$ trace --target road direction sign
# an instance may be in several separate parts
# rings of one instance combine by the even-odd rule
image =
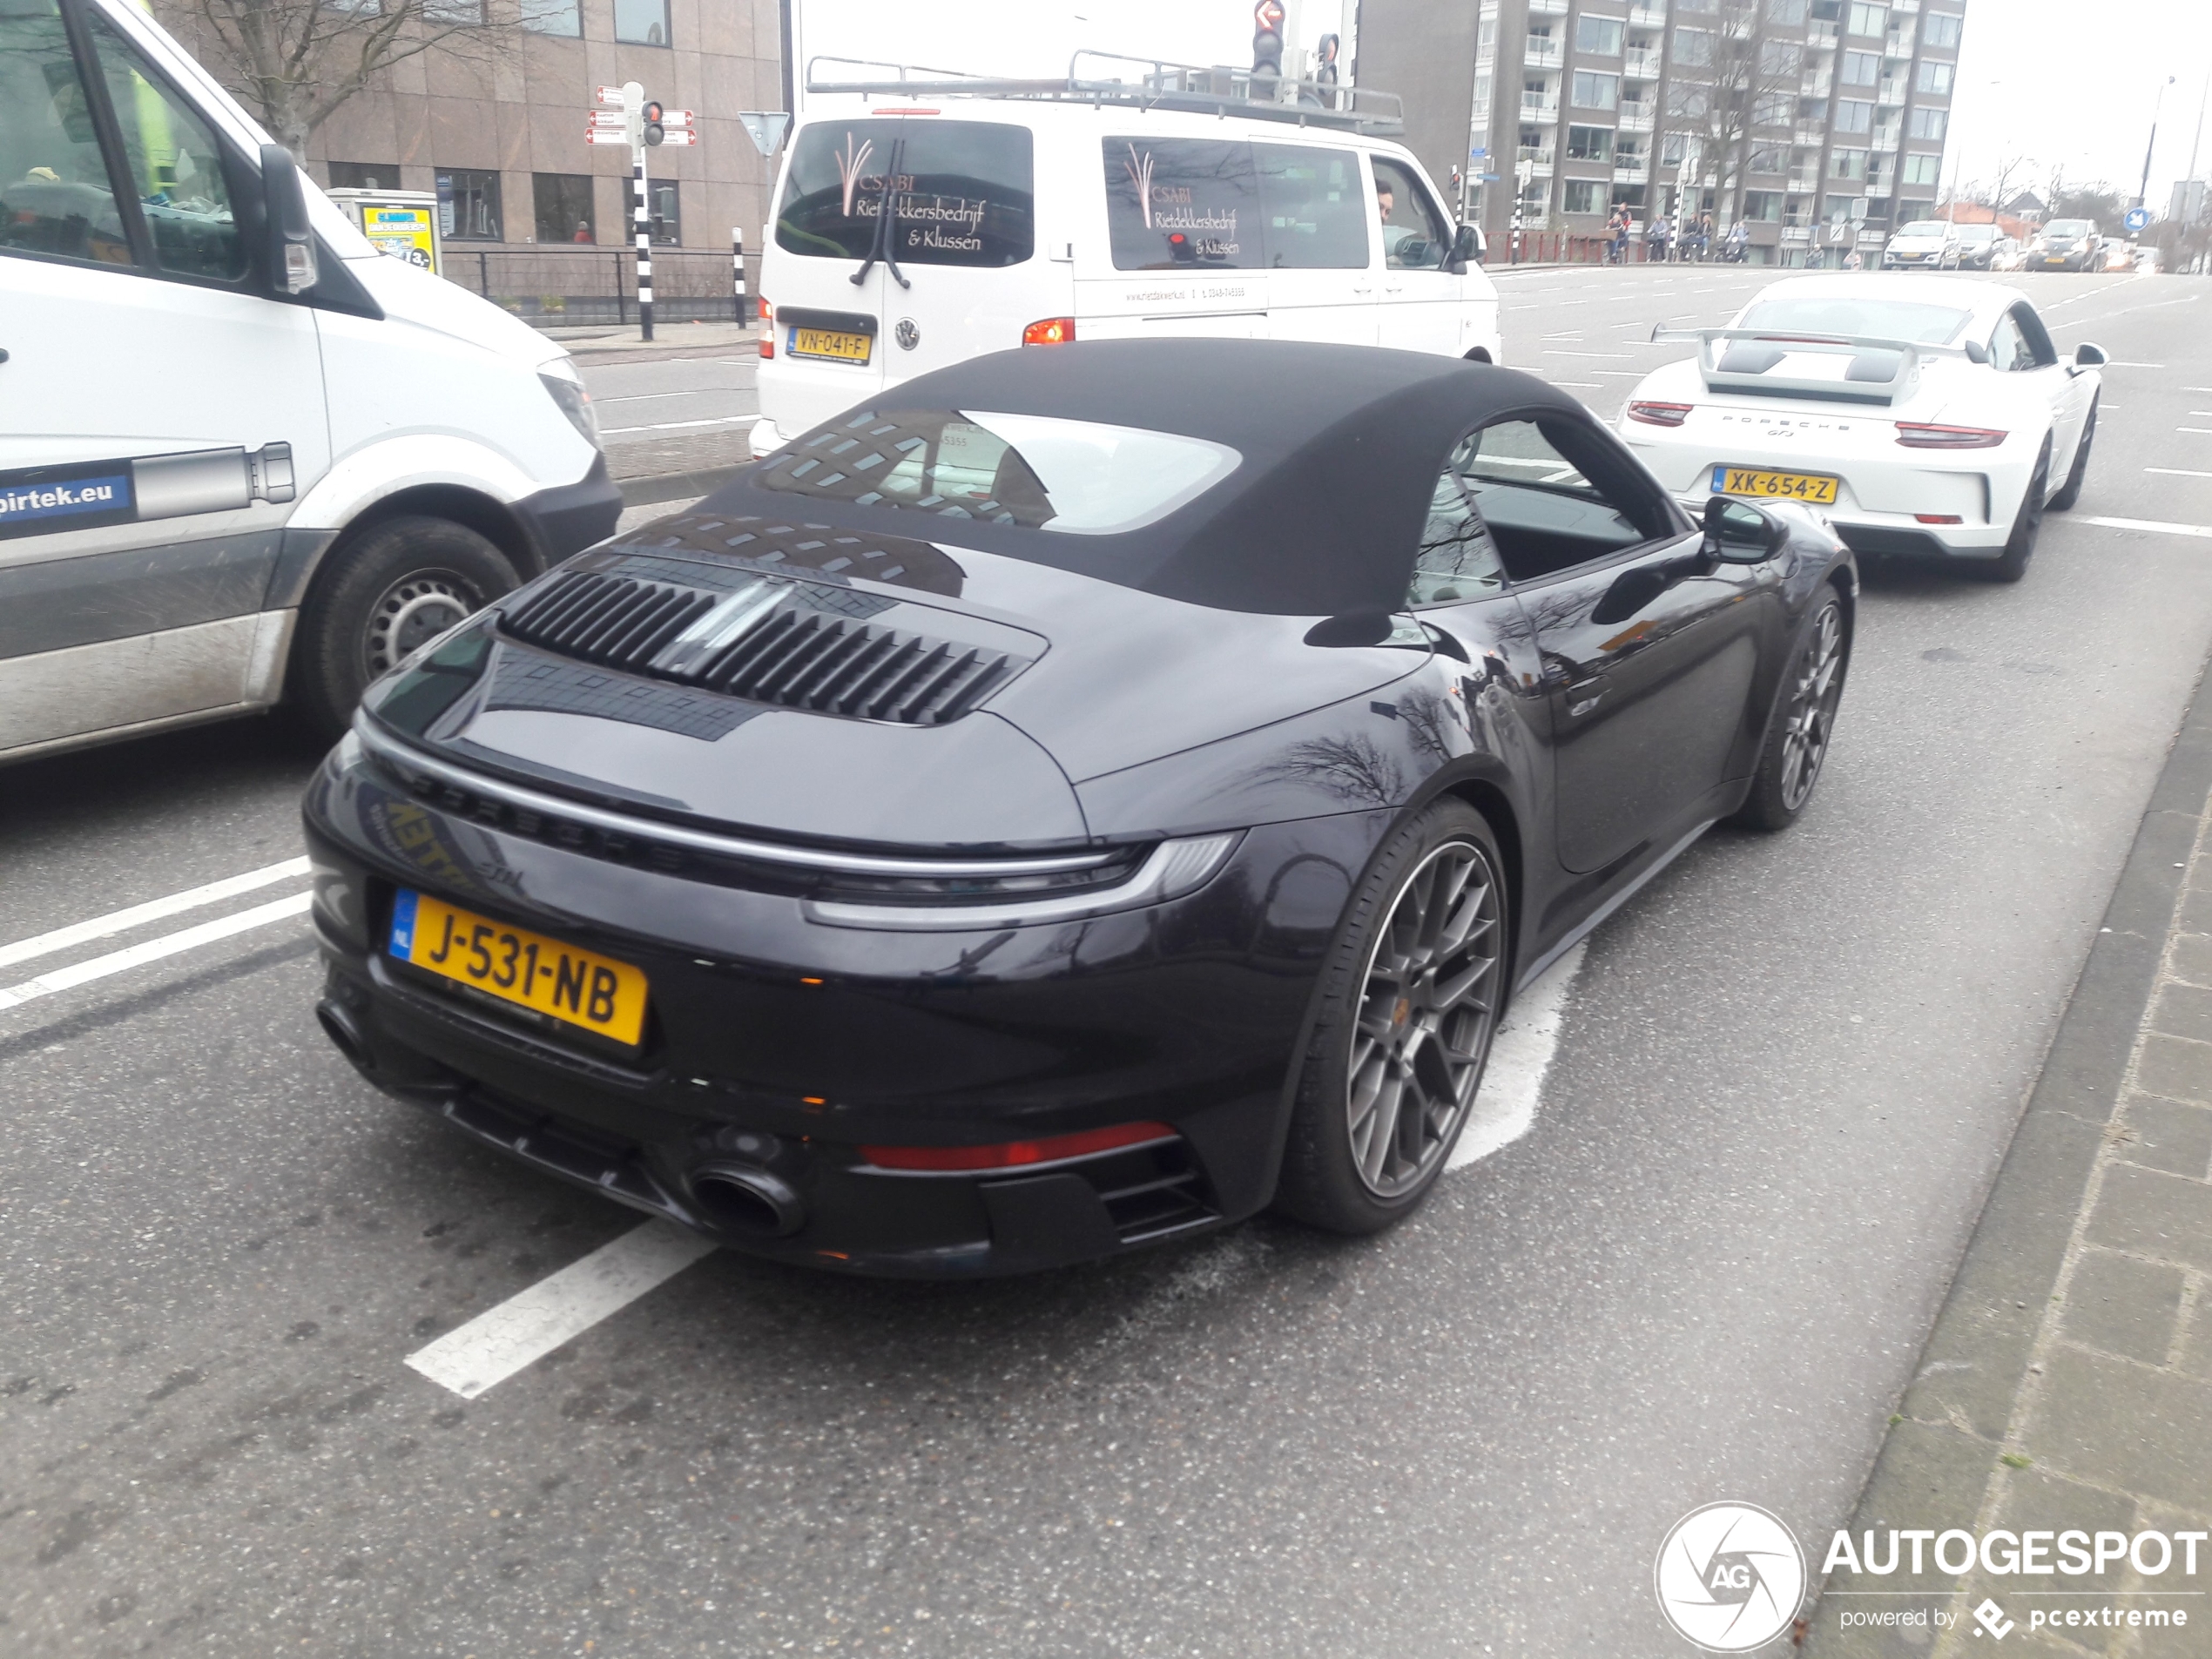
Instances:
[[[2146,207],[2137,207],[2127,211],[2124,220],[2125,228],[2131,233],[2138,233],[2148,227],[2152,215]]]
[[[602,104],[618,106],[623,103],[624,88],[618,86],[599,85],[596,90],[597,101]]]

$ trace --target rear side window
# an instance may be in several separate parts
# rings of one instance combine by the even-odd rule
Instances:
[[[1511,419],[1487,425],[1464,441],[1450,464],[1474,501],[1507,575],[1518,583],[1535,580],[1625,550],[1671,529],[1650,499],[1620,475],[1622,463],[1567,421]]]
[[[0,248],[128,266],[132,258],[98,142],[85,89],[78,72],[55,0],[0,0]]]
[[[1116,269],[1365,269],[1370,262],[1367,218],[1359,157],[1354,152],[1313,146],[1231,140],[1157,139],[1141,137],[1109,138],[1103,145],[1110,246]]]
[[[1034,254],[1034,168],[1031,135],[1026,128],[992,123],[863,118],[846,122],[820,122],[804,129],[794,145],[774,228],[779,246],[792,253],[858,261],[876,252],[887,202],[892,214],[889,252],[902,264],[1001,267],[1022,263]]]

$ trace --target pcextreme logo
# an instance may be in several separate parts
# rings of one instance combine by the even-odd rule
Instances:
[[[1655,1588],[1662,1615],[1677,1634],[1704,1651],[1728,1654],[1748,1652],[1766,1644],[1790,1629],[1803,1601],[1808,1575],[1804,1554],[1791,1531],[1776,1515],[1754,1505],[1724,1501],[1704,1505],[1677,1521],[1662,1542],[1655,1565]]]

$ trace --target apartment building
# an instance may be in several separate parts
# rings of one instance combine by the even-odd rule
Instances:
[[[1465,217],[1480,220],[1501,263],[1518,207],[1524,228],[1602,231],[1615,206],[1626,206],[1639,224],[1683,206],[1713,212],[1716,226],[1746,221],[1753,261],[1799,266],[1839,265],[1853,248],[1878,249],[1895,226],[1930,213],[1939,192],[1966,0],[1362,0],[1358,78],[1406,97],[1409,141],[1436,179],[1457,185]]]
[[[558,246],[623,246],[631,242],[631,152],[621,146],[588,146],[584,137],[598,87],[635,80],[668,107],[696,111],[698,144],[649,152],[651,236],[660,246],[728,251],[733,226],[756,239],[765,220],[775,163],[762,157],[738,119],[738,111],[785,109],[782,0],[531,0],[518,9],[524,23],[504,38],[405,57],[341,107],[309,139],[307,170],[325,185],[436,192],[448,256]],[[189,43],[199,28],[192,6],[177,0],[152,0],[156,17]],[[458,6],[482,7],[488,0],[439,0],[435,14],[444,19]],[[199,46],[199,56],[220,78],[227,72],[221,55]]]

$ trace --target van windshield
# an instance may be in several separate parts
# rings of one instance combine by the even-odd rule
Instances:
[[[774,229],[779,248],[796,254],[858,262],[875,253],[887,197],[893,209],[891,255],[900,264],[1000,267],[1024,262],[1034,253],[1034,173],[1031,135],[1026,128],[999,124],[931,119],[860,118],[819,121],[802,130],[794,144]],[[897,153],[896,179],[887,174]]]
[[[1186,435],[1064,418],[967,410],[873,411],[843,417],[799,439],[759,468],[756,480],[770,490],[1078,536],[1120,534],[1155,523],[1206,492],[1234,471],[1243,457],[1230,447]]]

